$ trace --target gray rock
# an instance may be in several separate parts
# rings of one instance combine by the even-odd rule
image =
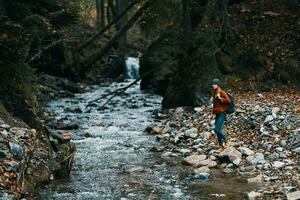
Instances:
[[[263,178],[261,174],[257,176],[252,178],[248,178],[247,181],[249,183],[261,183],[263,180]]]
[[[270,122],[274,120],[274,117],[271,115],[269,115],[265,118],[264,123],[266,123]]]
[[[189,156],[191,154],[191,150],[187,149],[180,149],[179,152],[184,156]]]
[[[212,159],[205,159],[207,160],[200,161],[198,164],[198,166],[207,166],[208,168],[212,168],[217,166],[217,163],[216,162],[211,160]]]
[[[194,174],[205,173],[209,173],[210,171],[210,170],[207,166],[203,166],[194,170]]]
[[[204,140],[209,140],[210,136],[211,138],[212,133],[207,131],[203,133],[202,134]]]
[[[0,149],[0,158],[6,158],[7,154],[4,150]]]
[[[161,157],[162,158],[167,158],[171,156],[172,152],[166,152],[162,154]]]
[[[199,137],[198,136],[198,129],[196,128],[192,128],[187,130],[186,130],[184,134],[186,137],[195,138]]]
[[[277,114],[279,112],[280,108],[278,107],[274,107],[272,110],[272,114]]]
[[[280,143],[281,146],[284,147],[287,145],[287,141],[285,140],[281,140]]]
[[[4,192],[0,192],[0,199],[3,200],[12,200],[16,198],[12,195]]]
[[[265,161],[264,156],[262,153],[256,153],[255,158],[249,162],[253,165],[263,164],[266,163],[266,159]]]
[[[198,163],[206,159],[208,157],[205,155],[192,155],[190,156],[189,156],[183,159],[183,164],[191,165],[196,166],[198,165]]]
[[[17,172],[19,169],[19,163],[15,161],[9,161],[11,162],[6,162],[5,165],[6,170],[12,172]]]
[[[250,200],[254,200],[255,199],[263,196],[263,194],[258,192],[252,191],[249,193],[248,192],[248,197]]]
[[[240,147],[239,150],[242,154],[243,155],[247,156],[254,155],[254,152],[250,149],[246,147]]]
[[[18,160],[22,160],[23,159],[23,155],[24,155],[23,149],[20,145],[13,142],[9,142],[9,144],[10,150],[13,155],[17,157]]]
[[[239,158],[240,160],[242,156],[242,153],[241,153],[233,147],[230,147],[226,149],[218,155],[218,156],[222,158],[226,158],[229,159],[230,162],[232,162],[237,159]]]
[[[293,192],[287,194],[286,197],[287,195],[287,200],[299,200],[300,198],[300,190]]]
[[[11,126],[7,124],[2,124],[1,123],[0,128],[6,129],[6,130],[10,129]]]
[[[276,169],[279,169],[285,166],[285,163],[280,161],[276,161],[272,163],[272,167]]]
[[[241,158],[236,158],[238,159],[235,159],[232,163],[237,166],[239,166],[240,162],[241,162]]]
[[[276,125],[272,125],[271,128],[272,126],[272,130],[276,132],[277,130],[278,132],[278,129]]]
[[[296,147],[298,148],[293,149],[293,152],[298,153],[300,153],[300,147]]]
[[[199,173],[195,175],[194,174],[194,178],[200,179],[204,180],[209,178],[210,176],[210,174],[205,172],[201,172],[203,173]]]

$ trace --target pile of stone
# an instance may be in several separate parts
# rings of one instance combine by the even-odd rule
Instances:
[[[210,168],[218,168],[225,173],[236,173],[240,175],[253,176],[247,182],[268,182],[267,186],[259,191],[248,194],[251,198],[255,194],[259,196],[267,195],[284,196],[289,197],[295,191],[297,192],[300,188],[300,163],[299,159],[300,149],[300,98],[298,93],[285,93],[278,95],[279,91],[260,94],[249,93],[238,95],[236,104],[237,108],[235,113],[227,116],[227,120],[224,125],[223,130],[231,141],[231,146],[220,153],[216,153],[217,143],[214,131],[214,120],[211,111],[211,106],[206,105],[198,108],[185,108],[181,107],[162,111],[156,114],[157,118],[161,119],[161,123],[148,125],[147,131],[157,135],[157,137],[161,142],[162,146],[151,150],[164,151],[161,156],[177,157],[182,156],[182,164],[187,164],[194,167],[194,176],[205,180],[211,176]]]

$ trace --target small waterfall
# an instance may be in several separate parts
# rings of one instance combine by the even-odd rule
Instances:
[[[138,79],[139,77],[139,58],[135,57],[127,57],[125,63],[126,63],[125,76],[126,79]]]

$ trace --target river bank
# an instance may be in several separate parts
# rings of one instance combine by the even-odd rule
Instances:
[[[224,126],[224,131],[231,140],[231,147],[220,153],[216,153],[217,144],[215,134],[213,133],[214,123],[213,117],[211,113],[211,107],[208,105],[196,108],[181,107],[174,109],[165,110],[156,114],[156,117],[164,122],[149,125],[146,131],[156,134],[157,139],[161,141],[161,144],[151,150],[161,152],[161,156],[172,159],[180,159],[182,164],[191,166],[192,172],[196,178],[207,180],[214,179],[216,169],[224,174],[232,174],[236,177],[246,177],[245,185],[253,183],[261,183],[262,186],[252,191],[247,191],[248,198],[262,198],[272,199],[277,198],[298,199],[300,186],[299,167],[300,137],[299,139],[300,125],[299,91],[286,91],[274,90],[270,92],[260,93],[249,92],[236,94],[237,102],[237,109],[235,113],[227,116],[227,121]]]
[[[15,104],[8,102],[0,102],[0,184],[0,199],[18,199],[21,197],[31,198],[32,194],[35,193],[37,188],[42,184],[48,183],[57,178],[68,176],[72,166],[72,160],[75,149],[74,144],[70,143],[68,138],[63,138],[61,134],[67,131],[63,131],[59,133],[51,131],[50,132],[45,120],[50,115],[44,110],[43,106],[53,99],[74,96],[74,93],[84,91],[84,85],[78,85],[66,79],[51,76],[44,74],[37,74],[36,82],[33,83],[35,89],[34,91],[37,98],[38,105],[34,107],[28,105],[28,107],[21,109],[23,101],[19,101]],[[5,107],[10,105],[15,106],[15,113]],[[31,125],[27,122],[33,122]]]

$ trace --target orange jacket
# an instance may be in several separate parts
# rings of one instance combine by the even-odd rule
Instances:
[[[224,106],[229,104],[230,103],[230,99],[228,95],[227,95],[225,91],[221,90],[220,93],[220,100],[215,94],[213,97],[213,113],[215,114],[219,113],[224,112]]]

